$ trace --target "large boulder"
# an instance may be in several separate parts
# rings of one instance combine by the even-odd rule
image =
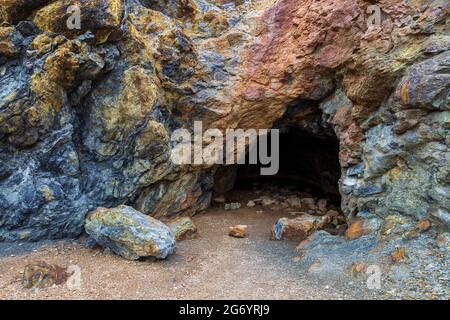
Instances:
[[[116,208],[109,209],[105,208],[99,208],[87,215],[85,226],[86,232],[99,244],[110,249],[115,253],[129,260],[136,260],[142,257],[155,257],[159,259],[165,259],[174,251],[176,242],[173,234],[169,227],[154,218],[145,215],[130,207],[122,205]]]

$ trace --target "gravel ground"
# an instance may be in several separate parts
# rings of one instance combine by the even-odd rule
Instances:
[[[340,273],[338,277],[318,275],[313,265],[308,265],[300,259],[295,249],[296,243],[285,241],[270,241],[270,230],[275,221],[286,214],[270,212],[260,212],[261,208],[255,207],[229,211],[216,208],[209,209],[207,213],[196,216],[194,220],[199,229],[199,237],[177,243],[177,252],[165,261],[146,260],[142,261],[128,261],[113,254],[109,250],[84,248],[81,241],[46,242],[35,244],[0,244],[0,299],[218,299],[368,299],[403,298],[398,293],[392,294],[396,287],[385,287],[381,290],[368,290],[366,283],[366,274],[356,278]],[[21,282],[21,274],[27,264],[36,260],[40,260],[66,267],[76,264],[81,270],[81,286],[77,289],[70,289],[64,285],[38,291],[23,288]],[[243,239],[232,238],[228,236],[228,227],[239,224],[248,224],[248,237]]]
[[[296,261],[295,243],[283,241],[278,242],[269,240],[271,227],[276,220],[283,216],[270,213],[257,213],[257,209],[245,208],[233,211],[225,211],[212,207],[207,213],[197,216],[194,220],[200,230],[199,237],[178,243],[176,253],[164,261],[127,261],[105,250],[97,249],[86,249],[80,242],[68,242],[46,243],[20,246],[3,244],[0,248],[0,299],[6,299],[345,299],[360,298],[352,292],[347,292],[308,280]],[[80,267],[82,283],[78,290],[70,290],[64,285],[34,292],[23,288],[20,279],[25,265],[36,260],[42,260],[62,266],[76,265]],[[228,236],[228,227],[237,224],[248,224],[248,237],[243,239],[232,238]]]

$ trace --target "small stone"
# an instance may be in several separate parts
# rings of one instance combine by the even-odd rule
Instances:
[[[317,205],[316,207],[315,200],[312,198],[304,198],[302,199],[301,200],[302,204],[302,208],[307,211],[308,210],[317,210]]]
[[[309,215],[304,215],[297,218],[290,219],[286,218],[282,218],[277,221],[272,230],[272,240],[294,240],[301,241],[305,239],[315,231],[323,228],[327,222],[329,224],[329,217],[317,217]]]
[[[248,200],[247,207],[255,207],[255,205],[256,205],[254,201],[250,200],[249,202]]]
[[[170,229],[171,229],[176,241],[180,241],[185,239],[193,235],[197,232],[197,228],[191,218],[187,217],[181,217],[176,219],[169,224]]]
[[[397,247],[391,254],[391,258],[394,263],[398,263],[404,261],[406,258],[407,257],[405,248],[403,247]]]
[[[421,232],[425,232],[431,228],[431,222],[429,220],[423,219],[425,220],[421,220],[417,223],[415,228],[419,231]]]
[[[371,230],[369,226],[367,225],[366,220],[357,220],[350,225],[346,231],[345,236],[345,240],[354,240],[360,238],[361,236],[370,234]]]
[[[349,271],[352,276],[352,277],[356,277],[361,274],[366,273],[368,266],[363,262],[353,262],[351,266],[350,267]]]
[[[235,202],[237,203],[227,203],[224,205],[224,209],[228,211],[229,210],[236,210],[241,208],[241,203]]]
[[[326,212],[327,208],[327,200],[325,199],[320,199],[317,203],[318,209],[323,212]]]
[[[218,204],[222,204],[225,203],[226,200],[224,196],[217,196],[219,197],[215,197],[213,200],[214,202]]]
[[[326,216],[331,217],[329,218],[333,218],[337,217],[336,218],[340,215],[338,211],[334,210],[329,210],[326,212]]]
[[[262,199],[260,198],[256,198],[258,199],[254,199],[252,200],[255,204],[256,205],[261,205],[262,203]]]
[[[309,267],[308,272],[309,273],[317,273],[321,270],[321,266],[322,266],[320,262],[315,262]]]
[[[276,204],[276,200],[272,199],[268,197],[264,196],[263,198],[262,196],[262,206],[266,207],[269,206]]]
[[[230,227],[229,230],[229,236],[235,237],[238,238],[242,238],[246,237],[246,235],[247,225],[235,225],[237,226]]]
[[[30,289],[40,289],[52,287],[54,285],[60,285],[66,282],[70,275],[67,271],[67,269],[56,265],[49,264],[43,261],[40,261],[33,263],[26,266],[23,275],[22,282],[24,287]]]

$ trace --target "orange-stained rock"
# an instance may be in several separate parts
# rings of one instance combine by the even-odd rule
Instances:
[[[187,217],[180,217],[169,223],[169,226],[174,236],[176,241],[180,241],[190,237],[195,234],[196,234],[197,230],[197,228],[191,218]]]
[[[0,0],[0,177],[0,211],[7,220],[0,228],[0,239],[9,240],[74,237],[82,233],[83,219],[89,208],[130,204],[146,214],[155,216],[192,215],[208,208],[212,194],[222,195],[212,190],[214,184],[224,191],[235,181],[229,171],[222,183],[209,165],[179,166],[169,161],[174,144],[170,134],[180,127],[192,132],[192,121],[203,121],[203,129],[268,129],[277,124],[299,128],[315,138],[331,138],[334,132],[339,142],[339,158],[342,169],[339,185],[343,212],[350,218],[357,212],[365,211],[368,217],[409,216],[416,220],[411,224],[389,229],[385,236],[401,236],[421,218],[425,208],[434,208],[448,222],[444,194],[446,178],[445,157],[449,78],[448,1],[278,0],[179,0],[143,1],[107,0],[78,1],[81,8],[81,30],[68,30],[67,24],[69,0]],[[368,6],[376,3],[383,12],[381,26],[368,26]],[[366,228],[356,225],[348,230],[348,239],[360,237]],[[316,203],[303,203],[296,211],[316,210]],[[44,184],[49,186],[45,196],[38,196]],[[328,174],[319,169],[321,178],[328,179]],[[29,211],[31,219],[22,219]],[[296,201],[288,204],[297,207]]]
[[[392,262],[397,263],[404,261],[407,257],[406,250],[404,247],[397,247],[391,254],[391,256]]]
[[[430,229],[431,227],[431,222],[429,220],[423,219],[425,220],[420,220],[416,225],[416,229],[421,232],[424,232]]]
[[[293,240],[302,241],[304,240],[315,231],[321,229],[328,223],[331,221],[330,217],[325,216],[319,217],[306,214],[296,218],[292,219],[284,218],[278,220],[274,226],[272,230],[272,240]]]
[[[229,236],[235,237],[238,238],[245,238],[246,236],[247,225],[235,225],[237,226],[230,227],[229,230]]]
[[[369,234],[371,232],[370,228],[366,225],[365,220],[358,220],[354,222],[353,222],[348,228],[345,233],[345,239],[348,240],[354,240],[360,238],[361,236]]]
[[[25,288],[32,288],[41,289],[53,286],[54,285],[60,285],[66,282],[70,275],[67,271],[67,269],[57,265],[49,264],[43,261],[40,261],[33,263],[26,266],[23,275],[22,283]]]

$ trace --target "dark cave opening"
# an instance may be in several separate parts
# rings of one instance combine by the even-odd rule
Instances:
[[[215,179],[215,195],[222,194],[231,190],[235,193],[241,191],[248,191],[258,186],[269,185],[272,189],[290,188],[300,192],[307,192],[316,198],[324,198],[339,209],[341,198],[338,185],[341,174],[341,170],[339,162],[339,141],[333,133],[321,134],[317,135],[308,130],[294,126],[284,125],[280,131],[279,168],[277,175],[263,176],[260,172],[261,164],[243,164],[231,166],[223,166],[217,171]]]

